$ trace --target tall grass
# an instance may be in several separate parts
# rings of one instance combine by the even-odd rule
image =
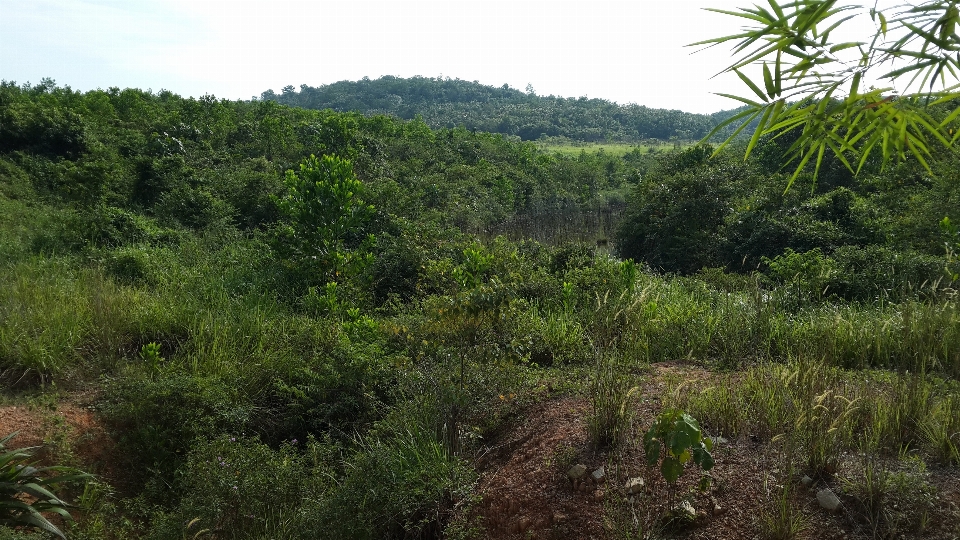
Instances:
[[[22,377],[43,379],[68,372],[76,375],[77,369],[82,368],[98,372],[110,368],[120,359],[136,350],[144,340],[160,340],[162,334],[175,333],[178,322],[166,312],[156,298],[148,293],[114,283],[95,268],[78,269],[67,260],[34,257],[4,268],[0,282],[0,367],[8,377],[19,381]]]
[[[866,304],[825,302],[796,309],[779,289],[768,291],[754,285],[733,292],[716,289],[699,280],[640,274],[635,286],[639,293],[629,297],[629,302],[605,300],[617,313],[617,317],[603,319],[588,310],[578,312],[591,339],[618,332],[623,347],[641,356],[643,361],[654,362],[691,358],[727,367],[736,367],[750,361],[797,359],[814,360],[845,368],[885,368],[904,371],[932,371],[960,377],[960,310],[955,299],[944,295],[933,295],[928,301],[908,300],[899,303],[879,302]],[[613,286],[611,297],[620,290]]]
[[[667,405],[685,408],[713,432],[731,436],[747,433],[770,439],[789,435],[797,446],[807,472],[829,476],[835,473],[844,452],[861,450],[867,443],[873,450],[894,456],[905,449],[921,450],[932,458],[945,463],[954,462],[960,438],[955,430],[958,423],[954,413],[960,388],[955,381],[942,379],[923,373],[899,374],[876,370],[848,371],[811,361],[797,361],[784,364],[764,364],[750,369],[742,374],[721,376],[707,387],[694,389],[682,385],[667,395]]]

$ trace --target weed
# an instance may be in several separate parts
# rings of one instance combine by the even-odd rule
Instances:
[[[960,465],[960,396],[952,395],[941,400],[920,423],[920,429],[927,447],[935,457],[947,464]]]
[[[937,496],[936,490],[927,480],[928,475],[925,463],[916,455],[904,455],[900,460],[884,459],[866,451],[862,460],[859,473],[845,482],[846,488],[855,498],[859,504],[857,516],[866,526],[872,538],[893,538],[910,531],[922,532],[929,523]]]
[[[600,447],[619,444],[627,441],[632,430],[633,413],[635,409],[632,405],[632,401],[639,390],[634,384],[633,378],[630,373],[619,361],[619,357],[615,354],[598,352],[594,371],[590,384],[590,394],[593,406],[593,412],[587,419],[589,433],[594,443]]]

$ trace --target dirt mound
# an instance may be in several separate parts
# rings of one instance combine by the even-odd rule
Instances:
[[[14,432],[20,432],[8,444],[8,448],[40,447],[34,455],[38,462],[45,465],[72,465],[109,479],[116,478],[112,467],[115,462],[115,444],[94,410],[88,406],[71,402],[61,402],[51,406],[10,405],[0,406],[0,438]]]
[[[591,406],[585,399],[569,397],[545,402],[533,407],[524,420],[507,433],[493,446],[486,448],[478,461],[480,472],[479,490],[484,497],[480,511],[490,538],[561,538],[565,537],[598,538],[603,536],[602,517],[602,484],[597,484],[596,488],[575,490],[565,473],[574,461],[588,465],[591,471],[605,464],[606,456],[589,449],[585,419]]]
[[[713,452],[716,464],[709,474],[710,486],[701,490],[699,470],[687,470],[675,487],[667,486],[656,469],[647,468],[642,448],[642,433],[661,409],[659,397],[666,387],[687,381],[697,387],[710,384],[714,374],[697,367],[677,365],[657,365],[645,378],[636,406],[633,441],[616,449],[596,450],[590,442],[586,423],[593,407],[586,398],[569,396],[550,399],[528,408],[522,419],[504,429],[480,453],[475,463],[480,475],[478,490],[482,501],[473,513],[484,528],[486,539],[534,539],[643,537],[647,535],[717,540],[757,537],[761,534],[760,517],[775,510],[784,475],[777,455],[762,439],[745,434],[735,440],[720,439]],[[799,539],[840,539],[860,537],[865,530],[853,520],[853,507],[832,514],[820,508],[815,497],[816,488],[801,487],[798,476],[789,504],[801,511]],[[954,538],[957,530],[956,500],[959,496],[955,472],[945,475],[938,471],[941,504],[928,527],[918,538]],[[672,506],[687,500],[695,513],[689,521],[667,520]],[[625,482],[638,476],[644,478],[644,489],[629,497],[625,492]],[[585,481],[573,483],[566,474],[576,463],[586,466]],[[591,473],[604,466],[605,479],[599,483],[588,479]]]

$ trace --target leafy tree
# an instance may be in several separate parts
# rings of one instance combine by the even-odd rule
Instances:
[[[667,157],[636,187],[617,232],[617,249],[619,256],[645,262],[655,268],[670,272],[692,273],[705,266],[716,266],[722,259],[722,226],[729,209],[733,183],[748,174],[743,165],[729,160],[708,160],[711,150],[709,146],[698,146]]]
[[[359,245],[363,239],[358,232],[373,217],[374,207],[364,202],[364,185],[354,174],[351,162],[335,156],[325,155],[320,158],[312,156],[301,164],[299,174],[289,169],[285,178],[288,192],[283,198],[274,198],[285,221],[274,238],[274,247],[286,263],[307,274],[307,281],[337,281],[341,273],[346,271],[355,272],[368,260],[350,249]]]
[[[960,135],[953,127],[960,111],[953,100],[960,96],[955,83],[960,65],[960,36],[955,32],[960,16],[956,0],[926,0],[915,5],[908,4],[886,11],[854,5],[839,5],[836,0],[797,0],[784,3],[768,0],[768,8],[759,5],[734,11],[710,8],[708,10],[744,19],[753,24],[738,34],[709,39],[693,45],[734,44],[734,62],[721,72],[735,72],[752,93],[749,97],[721,94],[745,104],[744,109],[720,124],[714,132],[736,122],[742,122],[727,141],[756,120],[756,127],[745,152],[748,156],[762,136],[792,134],[795,138],[786,151],[788,162],[797,165],[787,187],[810,162],[818,173],[828,151],[852,171],[859,173],[875,150],[881,152],[883,163],[912,156],[930,171],[931,144],[951,147]],[[838,42],[833,33],[851,18],[868,15],[876,30],[862,41]],[[756,66],[762,70],[762,86],[743,71]],[[876,80],[890,86],[872,87]]]

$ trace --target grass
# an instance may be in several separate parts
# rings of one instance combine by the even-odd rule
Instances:
[[[697,389],[678,387],[667,393],[668,405],[685,407],[712,432],[732,436],[748,433],[766,438],[767,444],[789,449],[777,461],[779,467],[828,482],[856,503],[854,515],[875,538],[893,537],[906,531],[922,530],[928,525],[937,491],[928,481],[926,462],[949,466],[955,461],[957,436],[954,409],[960,388],[955,380],[936,377],[925,373],[896,373],[878,370],[844,370],[817,362],[797,361],[785,365],[765,364],[737,374],[721,376],[709,387]],[[799,510],[791,506],[790,483],[796,481],[791,471],[787,473],[780,492],[772,492],[759,523],[766,538],[794,538],[804,522]]]
[[[644,154],[656,154],[673,151],[678,148],[672,142],[662,141],[656,144],[642,143],[579,143],[575,142],[563,143],[543,143],[539,145],[541,150],[548,153],[558,153],[570,157],[577,157],[583,152],[590,154],[597,154],[602,153],[609,156],[620,157],[636,150]],[[683,142],[679,145],[680,150],[694,145],[689,142]]]
[[[111,257],[41,256],[26,251],[6,263],[0,286],[0,363],[10,379],[93,383],[104,374],[105,412],[123,434],[149,493],[172,506],[154,517],[157,535],[175,537],[203,506],[204,493],[230,502],[232,494],[194,441],[214,439],[248,465],[252,489],[274,490],[253,469],[280,470],[285,460],[281,446],[310,433],[330,433],[332,439],[315,448],[337,482],[314,487],[325,493],[312,502],[277,506],[251,499],[249,507],[265,519],[252,525],[267,535],[292,529],[304,515],[361,510],[377,532],[407,530],[432,531],[450,514],[450,492],[466,496],[471,480],[462,460],[474,442],[535,397],[534,389],[547,376],[559,387],[586,394],[595,405],[589,424],[596,445],[614,445],[635,435],[630,404],[640,372],[651,362],[690,360],[729,371],[710,386],[672,388],[663,405],[688,410],[709,432],[730,436],[750,432],[772,442],[790,426],[796,469],[820,478],[850,478],[847,494],[864,501],[863,520],[895,528],[914,519],[894,516],[884,502],[926,492],[922,474],[911,474],[899,452],[906,448],[927,462],[954,466],[960,463],[960,391],[953,379],[960,371],[960,314],[953,299],[932,293],[926,299],[865,304],[797,303],[747,277],[718,287],[703,280],[656,275],[603,256],[569,264],[559,272],[542,270],[544,261],[525,261],[519,251],[498,254],[496,287],[486,281],[473,293],[442,294],[449,271],[435,272],[437,292],[409,305],[353,316],[340,313],[313,317],[278,299],[274,270],[258,239],[210,236],[163,247],[141,245],[123,247],[130,264],[111,266]],[[770,491],[765,526],[771,538],[792,538],[803,525],[788,492]],[[396,494],[358,500],[351,491],[379,489],[356,470],[382,470]],[[874,461],[839,459],[862,451],[864,433],[876,438]],[[147,343],[158,343],[163,361],[151,369],[138,355]],[[291,478],[304,483],[312,470],[296,451]],[[225,441],[243,432],[250,451],[242,455]],[[191,487],[171,480],[176,470],[200,474]],[[227,527],[245,528],[245,515],[237,514]],[[296,491],[280,491],[277,497],[297,502]],[[452,259],[431,264],[449,270],[457,265]],[[195,489],[185,500],[162,498]],[[163,406],[170,401],[186,404],[174,412]],[[211,513],[202,527],[217,526]]]

